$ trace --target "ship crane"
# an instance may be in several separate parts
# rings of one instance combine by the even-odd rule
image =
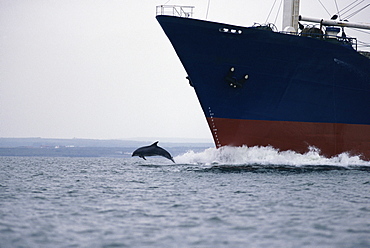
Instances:
[[[370,30],[370,24],[366,23],[354,23],[346,21],[336,21],[338,16],[334,15],[331,20],[326,20],[317,18],[305,17],[299,15],[299,10],[300,0],[286,0],[284,1],[283,24],[283,30],[291,30],[292,26],[294,28],[294,32],[298,30],[298,25],[299,25],[298,21],[304,21],[309,22],[318,23],[325,26],[333,26],[346,27],[362,29]]]
[[[318,23],[325,26],[335,26],[346,27],[362,29],[370,30],[370,24],[364,23],[354,23],[345,21],[327,20],[315,18],[305,17],[299,15],[298,21],[304,21],[309,22]]]

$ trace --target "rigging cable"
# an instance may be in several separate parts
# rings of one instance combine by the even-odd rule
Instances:
[[[354,6],[342,13],[342,15],[346,14],[347,13],[362,3],[364,1],[362,1],[358,3]]]
[[[362,41],[358,41],[360,47],[370,47],[370,44]]]
[[[348,8],[352,6],[354,4],[360,0],[355,0],[357,1],[354,1],[342,9],[337,13],[335,13],[339,15],[339,13],[344,14],[346,14],[342,12],[344,11]],[[359,3],[361,3],[366,0],[363,0]]]
[[[360,47],[370,47],[370,43],[358,40],[357,41]],[[354,28],[349,28],[353,31],[355,31],[363,33],[370,35],[370,31],[367,31]]]
[[[370,36],[370,31],[367,31],[354,28],[351,28],[352,30],[360,32],[367,34],[369,34]]]
[[[280,11],[283,0],[281,0],[280,3],[277,14],[276,15],[274,22],[275,25]]]
[[[275,0],[273,4],[267,17],[265,23],[267,23],[270,16],[275,5],[277,0]]]
[[[326,8],[321,1],[322,0],[318,0],[319,2],[328,14],[330,17],[331,15],[327,9]]]
[[[341,21],[341,17],[339,12],[340,12],[338,7],[337,0],[334,0],[336,7],[336,9],[338,13],[339,18]]]
[[[208,17],[209,8],[210,4],[210,0],[208,0],[208,3],[206,15],[206,20]]]
[[[370,6],[370,4],[367,4],[367,5],[356,11],[344,18],[347,19],[348,19],[354,16],[369,6]]]
[[[367,48],[369,47],[370,49],[370,43],[362,41],[361,41],[357,39],[358,46],[362,48]],[[348,28],[352,31],[360,32],[365,34],[370,35],[370,31],[367,31],[359,29],[353,28]]]

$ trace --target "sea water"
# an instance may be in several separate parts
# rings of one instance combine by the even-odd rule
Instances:
[[[63,157],[0,157],[0,247],[189,247],[370,247],[370,163],[345,154],[329,159],[322,157],[314,149],[303,155],[292,152],[280,152],[272,148],[245,147],[237,148],[226,147],[221,149],[210,148],[200,152],[184,151],[175,156],[176,165],[163,157],[150,157],[145,160],[125,154],[120,157],[73,158]]]

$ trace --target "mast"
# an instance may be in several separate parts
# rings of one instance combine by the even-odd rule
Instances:
[[[299,8],[300,0],[284,0],[283,13],[283,22],[282,26],[283,30],[287,30],[287,28],[292,27],[297,31],[298,30],[299,12]]]

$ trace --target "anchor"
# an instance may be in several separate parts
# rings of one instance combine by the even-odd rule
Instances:
[[[225,79],[229,85],[230,87],[235,88],[241,88],[247,79],[248,79],[249,75],[247,74],[242,78],[238,80],[234,75],[235,69],[234,67],[231,67]]]

